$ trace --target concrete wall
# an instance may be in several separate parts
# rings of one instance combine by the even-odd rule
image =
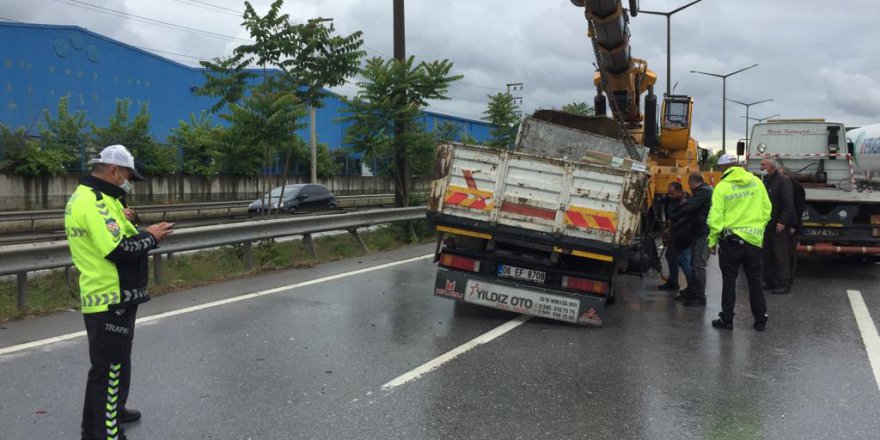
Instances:
[[[134,190],[128,201],[133,205],[254,199],[259,198],[265,180],[270,188],[281,184],[282,178],[248,178],[229,176],[221,176],[209,179],[199,177],[180,175],[150,177],[146,182],[135,183]],[[51,209],[63,208],[67,200],[78,184],[81,174],[71,174],[55,178],[49,177],[28,178],[12,174],[0,173],[0,211]],[[328,187],[337,195],[347,195],[393,193],[395,188],[389,179],[377,177],[348,176],[319,181]],[[424,181],[413,181],[416,191],[425,191],[428,183]],[[302,177],[290,177],[288,183],[304,183]]]

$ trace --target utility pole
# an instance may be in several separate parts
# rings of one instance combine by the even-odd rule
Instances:
[[[517,83],[510,83],[506,84],[507,90],[507,94],[512,96],[513,103],[515,107],[515,113],[518,118],[522,115],[521,107],[523,98],[520,96],[514,96],[511,92],[519,91],[522,92],[523,88],[523,83],[519,82]]]
[[[393,0],[393,27],[394,49],[394,58],[400,61],[405,61],[406,57],[405,44],[405,28],[404,5],[404,0]]]
[[[405,133],[405,125],[406,121],[404,117],[400,117],[396,123],[394,156],[398,189],[395,195],[395,206],[404,207],[409,205],[410,170],[406,154],[406,146],[399,144]],[[393,20],[394,58],[400,63],[406,63],[404,0],[393,0]],[[406,96],[405,92],[396,98],[396,105],[402,107],[406,105]]]

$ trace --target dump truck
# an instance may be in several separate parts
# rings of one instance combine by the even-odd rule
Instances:
[[[804,254],[880,256],[880,142],[880,124],[849,130],[841,122],[829,122],[822,119],[778,119],[754,125],[748,143],[741,141],[737,144],[738,154],[746,156],[746,168],[753,172],[759,172],[762,158],[775,158],[790,176],[805,187],[805,207],[802,217],[803,230],[799,239],[798,253]]]
[[[573,323],[597,326],[603,324],[605,306],[614,301],[618,274],[628,260],[630,250],[637,239],[648,183],[647,148],[626,146],[621,139],[612,137],[617,132],[610,119],[579,117],[544,110],[522,120],[514,150],[447,142],[438,146],[427,214],[428,223],[439,233],[435,259],[438,264],[434,295],[472,304]]]

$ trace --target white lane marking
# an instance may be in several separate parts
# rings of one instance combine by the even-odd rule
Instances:
[[[207,303],[149,316],[137,319],[136,323],[140,324],[155,321],[169,317],[175,316],[256,298],[308,286],[366,273],[385,269],[434,257],[432,254],[422,256],[393,262],[307,281],[278,287]],[[0,356],[21,351],[44,346],[87,335],[85,331],[71,333],[8,347],[0,349]]]
[[[512,330],[531,319],[533,316],[521,315],[512,320],[483,334],[472,340],[455,348],[436,358],[392,380],[381,387],[382,391],[389,391],[399,386],[415,380],[447,363],[462,354],[478,346],[489,342]]]
[[[847,290],[852,309],[854,313],[865,347],[873,371],[876,384],[880,389],[880,335],[871,317],[860,291],[856,290]]]

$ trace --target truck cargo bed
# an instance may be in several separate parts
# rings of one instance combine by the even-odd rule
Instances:
[[[547,157],[516,151],[500,151],[484,147],[447,143],[438,146],[437,171],[432,186],[428,209],[430,217],[435,219],[456,218],[460,221],[496,227],[506,227],[564,238],[595,241],[613,248],[628,247],[632,244],[639,226],[639,221],[647,180],[647,169],[639,162],[612,161],[609,166],[580,161]]]

